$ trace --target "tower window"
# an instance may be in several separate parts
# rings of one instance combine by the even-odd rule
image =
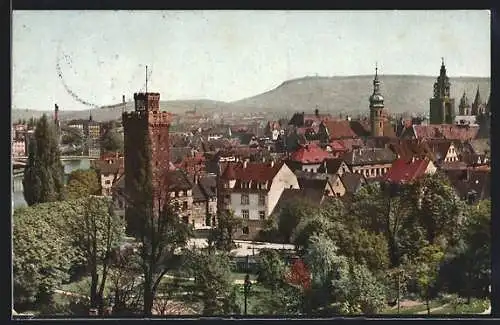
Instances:
[[[161,134],[158,134],[157,139],[158,137],[158,142],[162,141],[161,140]]]

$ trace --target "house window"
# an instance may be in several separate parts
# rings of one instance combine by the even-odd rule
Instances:
[[[184,191],[179,191],[179,197],[180,197],[184,196]]]
[[[226,202],[229,204],[231,204],[231,196],[230,195],[226,195]]]
[[[205,218],[205,226],[211,226],[211,216],[209,215],[208,214]]]
[[[248,205],[249,203],[249,198],[248,194],[242,194],[241,197],[241,204],[244,205]]]
[[[249,233],[249,227],[248,226],[244,226],[242,230],[243,234],[248,235]]]
[[[111,181],[109,180],[105,180],[105,184],[107,185],[111,184]]]
[[[266,215],[265,211],[259,211],[259,216],[260,220],[264,220],[265,218],[265,213]]]
[[[188,202],[186,201],[184,201],[182,206],[183,210],[187,210],[188,208]]]
[[[187,216],[183,216],[182,219],[185,224],[189,224],[189,217]]]
[[[258,204],[261,206],[264,206],[265,204],[265,195],[263,194],[259,194]]]
[[[242,210],[242,215],[243,219],[249,219],[249,210]]]

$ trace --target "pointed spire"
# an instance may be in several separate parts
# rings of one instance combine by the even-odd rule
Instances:
[[[479,92],[479,87],[478,85],[477,89],[474,102],[474,105],[478,106],[479,105],[483,102],[481,102],[480,90]]]
[[[373,82],[374,90],[373,89],[373,94],[380,94],[380,82],[378,78],[378,65],[376,62],[375,73],[375,74]]]

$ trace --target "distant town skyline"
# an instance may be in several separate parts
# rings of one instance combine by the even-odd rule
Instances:
[[[56,102],[63,110],[77,110],[121,102],[123,94],[129,101],[134,92],[145,91],[145,65],[149,67],[148,91],[161,92],[161,100],[192,99],[207,99],[225,101],[233,101],[256,95],[274,88],[286,80],[315,75],[328,76],[373,75],[377,61],[380,75],[414,75],[437,76],[443,56],[450,77],[490,77],[490,14],[488,10],[423,11],[51,11],[14,11],[12,21],[12,92],[13,108],[24,109],[51,110]]]

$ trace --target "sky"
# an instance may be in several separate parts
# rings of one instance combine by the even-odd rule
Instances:
[[[14,11],[12,18],[12,92],[13,109],[52,110],[56,102],[65,111],[120,103],[123,95],[130,101],[134,92],[145,91],[147,64],[148,68],[148,91],[161,93],[161,100],[202,99],[233,101],[256,95],[274,88],[286,80],[308,76],[340,76],[373,74],[377,62],[380,75],[402,74],[437,76],[443,56],[450,77],[467,76],[490,77],[490,12],[485,10],[465,11],[452,10],[446,11],[429,10],[425,11]]]

